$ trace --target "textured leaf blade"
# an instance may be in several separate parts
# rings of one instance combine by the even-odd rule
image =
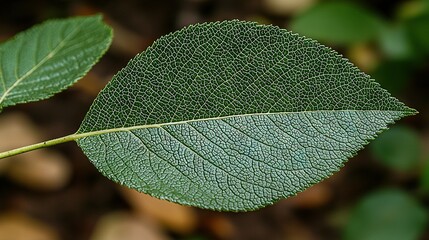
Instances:
[[[130,61],[128,65],[116,75],[96,99],[78,131],[84,137],[76,140],[84,152],[101,172],[115,181],[160,198],[209,209],[241,211],[256,209],[297,193],[338,171],[345,162],[393,121],[415,112],[391,96],[374,81],[332,50],[313,41],[272,26],[261,26],[254,23],[235,21],[221,22],[195,25],[161,38],[150,48]]]
[[[86,74],[89,70],[107,50],[111,42],[112,32],[110,28],[102,22],[101,16],[92,16],[88,17],[78,17],[61,20],[51,20],[36,26],[17,35],[12,39],[0,45],[0,108],[17,104],[44,99],[67,88]]]

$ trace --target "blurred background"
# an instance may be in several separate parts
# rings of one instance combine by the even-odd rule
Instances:
[[[15,34],[47,19],[101,13],[114,30],[114,41],[109,51],[87,76],[68,90],[47,100],[6,108],[0,116],[0,150],[5,150],[73,133],[79,125],[94,98],[117,71],[124,67],[128,60],[145,49],[159,37],[193,23],[229,19],[247,20],[276,25],[318,40],[338,51],[371,76],[398,98],[409,106],[418,109],[420,114],[402,120],[351,159],[340,172],[300,194],[255,212],[243,213],[223,213],[186,207],[152,198],[120,186],[103,177],[91,164],[73,142],[0,161],[0,240],[54,240],[58,239],[123,240],[145,239],[152,240],[170,239],[189,240],[228,239],[281,239],[304,240],[330,239],[361,240],[408,240],[429,239],[428,217],[429,197],[429,0],[356,0],[352,1],[302,0],[193,0],[174,1],[158,0],[96,1],[46,0],[30,1],[3,1],[0,10],[0,42],[7,40]]]

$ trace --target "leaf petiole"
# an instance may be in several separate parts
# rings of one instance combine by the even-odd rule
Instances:
[[[136,129],[153,128],[157,128],[162,126],[159,124],[154,124],[150,125],[145,125],[129,127],[116,128],[93,131],[82,133],[76,133],[72,134],[62,137],[49,140],[43,142],[30,145],[3,152],[0,152],[0,159],[8,157],[39,149],[52,146],[63,143],[77,140],[86,137],[100,135],[115,132],[121,132],[130,131]],[[177,123],[170,123],[164,125],[171,125]]]
[[[82,137],[81,134],[72,134],[66,136],[42,142],[18,148],[0,153],[0,159],[4,158],[9,157],[23,153],[39,149],[55,145],[66,142],[73,141]]]

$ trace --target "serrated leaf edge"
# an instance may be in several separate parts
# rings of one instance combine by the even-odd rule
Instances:
[[[85,19],[83,18],[89,19],[93,18],[101,22],[104,29],[109,31],[108,35],[109,37],[103,46],[103,50],[99,56],[98,55],[93,64],[94,66],[107,51],[112,42],[113,33],[113,29],[107,25],[102,22],[103,17],[100,13],[92,16],[81,16],[70,18],[60,19],[62,18],[55,19],[51,19],[35,25],[32,27],[24,31],[17,34],[10,39],[5,42],[0,43],[0,51],[4,44],[11,41],[14,41],[15,39],[24,37],[31,31],[35,31],[44,25],[58,22],[65,21],[80,19]],[[13,84],[11,88],[4,93],[0,98],[0,113],[2,108],[16,105],[22,103],[26,103],[30,102],[43,100],[49,98],[58,93],[68,88],[74,84],[83,77],[90,71],[92,67],[89,67],[86,71],[82,71],[81,74],[76,77],[71,83],[60,88],[56,91],[36,100],[28,100],[10,104],[6,105],[2,105],[3,101],[7,97],[7,93],[11,91],[19,82],[18,81]],[[30,71],[23,75],[20,79],[22,80],[26,78],[26,77],[37,69],[33,67]],[[0,75],[2,74],[1,67],[0,69]],[[35,65],[38,66],[43,63]],[[52,54],[48,54],[48,56]]]

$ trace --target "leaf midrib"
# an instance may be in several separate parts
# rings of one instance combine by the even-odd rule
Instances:
[[[242,114],[217,117],[196,119],[187,120],[174,122],[170,122],[157,124],[139,125],[128,127],[122,127],[105,129],[99,130],[80,133],[76,133],[69,136],[73,138],[72,140],[77,140],[82,138],[100,135],[109,133],[120,132],[127,132],[135,130],[143,129],[156,128],[161,128],[167,126],[186,124],[194,122],[212,121],[219,120],[223,120],[231,118],[241,117],[260,116],[277,115],[300,114],[310,113],[335,112],[380,112],[401,113],[404,115],[412,115],[416,113],[416,111],[412,109],[400,111],[401,110],[316,110],[308,111],[286,112],[280,112],[260,113]]]
[[[37,64],[29,70],[23,75],[18,79],[16,81],[11,87],[7,88],[6,87],[6,83],[4,77],[1,78],[5,91],[0,99],[0,105],[2,104],[4,100],[11,91],[29,76],[38,69],[45,63],[54,57],[65,45],[68,40],[75,34],[77,30],[79,30],[82,25],[82,23],[78,25],[63,38],[52,51],[51,51]],[[3,77],[3,72],[2,75]]]

